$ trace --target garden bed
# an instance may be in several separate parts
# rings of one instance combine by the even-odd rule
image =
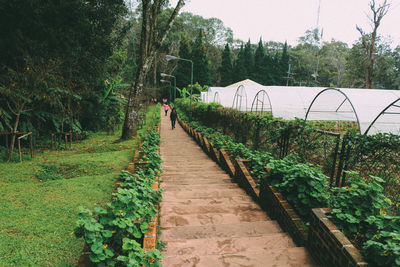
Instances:
[[[334,223],[325,216],[326,209],[314,209],[309,229],[294,209],[274,187],[268,184],[267,180],[263,180],[259,189],[255,181],[247,168],[248,160],[238,159],[233,160],[224,149],[217,150],[211,142],[209,145],[205,142],[198,142],[204,149],[208,148],[209,156],[226,170],[243,189],[258,202],[271,218],[277,220],[281,227],[291,235],[297,245],[302,246],[306,246],[321,266],[365,266],[367,265],[360,253],[334,224]],[[197,131],[186,124],[182,121],[179,122],[194,139],[199,139]],[[218,152],[219,158],[215,157]]]
[[[367,266],[368,264],[364,260],[361,254],[348,239],[335,225],[326,215],[330,212],[330,209],[324,208],[312,209],[307,245],[310,252],[317,262],[324,265],[328,264],[332,266]]]
[[[158,184],[158,178],[161,173],[161,157],[159,153],[160,133],[159,122],[155,125],[149,126],[147,135],[142,136],[143,141],[140,145],[140,152],[135,153],[134,161],[128,166],[133,173],[126,171],[121,172],[117,185],[119,186],[108,204],[102,207],[95,207],[93,212],[85,209],[81,209],[75,232],[76,237],[84,237],[85,247],[78,265],[83,266],[90,266],[99,264],[123,266],[128,265],[143,265],[148,266],[162,258],[161,253],[156,249],[157,239],[158,211],[161,198],[161,191]]]

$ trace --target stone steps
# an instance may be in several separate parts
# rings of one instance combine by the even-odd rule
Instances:
[[[199,255],[208,255],[234,253],[239,253],[247,251],[258,252],[263,252],[269,249],[278,249],[296,247],[290,236],[285,233],[275,233],[268,235],[247,237],[225,238],[191,239],[193,240],[173,240],[169,241],[166,251],[164,253],[165,256],[180,255],[189,255],[195,252]]]
[[[252,201],[250,197],[246,195],[242,195],[240,196],[229,197],[223,198],[217,198],[195,199],[183,199],[173,198],[171,197],[167,199],[168,198],[163,198],[163,200],[161,204],[162,207],[168,205],[206,205],[221,204],[225,204],[229,205],[234,204],[244,204],[248,203]]]
[[[232,205],[228,205],[224,204],[199,205],[174,205],[162,206],[161,211],[161,216],[166,215],[178,215],[201,214],[222,213],[231,214],[240,214],[245,212],[254,211],[258,211],[262,212],[256,203],[247,203]]]
[[[220,266],[312,266],[311,260],[304,248],[296,247],[290,236],[282,231],[277,222],[271,220],[252,199],[245,191],[232,182],[230,176],[205,154],[203,150],[186,134],[177,123],[175,131],[168,130],[170,126],[169,120],[162,115],[161,138],[161,145],[160,149],[163,162],[163,173],[160,178],[160,187],[164,189],[163,200],[160,206],[160,227],[161,231],[160,240],[166,242],[166,250],[162,252],[165,258],[161,261],[164,267],[177,266],[215,267]]]
[[[162,260],[163,266],[172,266],[176,267],[180,266],[191,267],[227,266],[232,267],[238,266],[277,267],[275,266],[284,267],[290,267],[297,266],[301,267],[310,266],[314,266],[305,248],[300,247],[279,249],[269,249],[262,252],[254,253],[248,252],[228,254],[208,255],[210,254],[200,255],[195,254],[178,256],[177,255],[167,256]]]
[[[278,224],[274,221],[260,221],[256,222],[243,222],[239,224],[220,224],[212,225],[190,226],[181,226],[168,228],[161,225],[161,235],[160,239],[166,241],[170,240],[183,239],[194,239],[205,238],[222,237],[226,238],[241,237],[258,236],[266,234],[277,233],[283,232],[282,231]]]
[[[204,184],[184,185],[178,185],[178,184],[166,181],[167,182],[162,183],[161,187],[166,191],[198,191],[202,190],[206,191],[214,189],[220,190],[229,189],[235,189],[239,188],[239,186],[235,184],[231,183],[225,184],[224,183],[220,184],[217,183],[213,184]]]
[[[238,188],[236,189],[215,190],[209,191],[201,191],[197,190],[185,191],[172,191],[164,192],[163,194],[163,198],[167,199],[171,197],[179,199],[186,199],[207,198],[217,198],[222,197],[220,198],[231,197],[241,195],[246,195],[246,194],[242,189]]]
[[[232,184],[231,178],[227,177],[226,177],[218,179],[209,179],[205,178],[199,179],[194,182],[192,178],[187,179],[183,179],[178,177],[171,177],[165,178],[167,177],[163,177],[159,180],[161,180],[161,187],[165,189],[166,187],[163,186],[168,185],[172,185],[170,184],[177,185],[208,185],[215,184],[217,185]]]
[[[249,222],[264,221],[269,219],[265,212],[261,211],[246,211],[238,214],[224,213],[204,213],[183,215],[171,214],[165,214],[161,213],[161,225],[166,228],[174,227],[179,226],[192,226],[211,225],[232,223],[236,224],[244,222]]]

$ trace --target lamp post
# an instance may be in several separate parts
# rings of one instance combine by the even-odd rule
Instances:
[[[161,79],[160,82],[165,83],[169,83],[171,86],[171,82],[169,80],[165,80]],[[170,99],[171,97],[171,88],[169,91]]]
[[[191,63],[191,77],[190,94],[190,108],[189,121],[193,120],[192,119],[192,97],[193,79],[193,61],[188,59],[185,59],[170,55],[166,55],[166,59],[167,61],[174,60],[180,60],[187,61]]]
[[[175,105],[176,93],[176,78],[175,76],[163,73],[159,74],[162,76],[160,77],[170,77],[174,78],[174,93],[173,102]]]

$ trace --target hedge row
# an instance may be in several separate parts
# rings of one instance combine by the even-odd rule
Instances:
[[[156,207],[161,200],[162,189],[158,190],[152,188],[153,184],[161,173],[161,157],[158,152],[158,146],[160,142],[160,135],[155,126],[151,131],[141,137],[143,142],[139,162],[146,162],[146,164],[139,164],[135,169],[135,173],[132,174],[127,171],[122,171],[119,177],[121,182],[120,186],[113,195],[112,201],[107,204],[103,207],[95,207],[93,211],[81,207],[78,216],[77,226],[74,232],[77,237],[83,237],[90,251],[90,260],[100,266],[159,266],[162,255],[157,249],[146,253],[142,247],[143,235],[147,232],[151,219],[156,215],[158,211]]]
[[[331,218],[337,225],[362,251],[366,259],[375,266],[400,266],[400,217],[390,216],[386,214],[391,202],[384,194],[384,189],[381,184],[384,180],[370,175],[368,184],[357,172],[348,172],[348,186],[329,188],[327,178],[319,168],[303,162],[303,159],[293,154],[281,159],[274,159],[272,154],[250,149],[242,143],[236,142],[234,136],[228,135],[217,129],[204,126],[202,122],[205,112],[215,120],[212,114],[222,112],[221,108],[214,104],[209,105],[205,110],[205,104],[196,104],[193,109],[199,114],[194,116],[189,125],[204,136],[217,148],[223,148],[231,151],[231,156],[250,160],[248,166],[253,177],[260,183],[267,181],[279,190],[303,219],[307,220],[312,208],[325,207],[332,207]],[[182,119],[187,122],[188,111],[185,107],[184,102],[178,102],[178,111]],[[197,110],[198,105],[204,111],[203,115]],[[248,118],[253,115],[243,115]],[[240,115],[236,112],[235,117]],[[285,123],[279,120],[279,123]]]

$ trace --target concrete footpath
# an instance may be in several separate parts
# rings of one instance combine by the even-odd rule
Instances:
[[[228,266],[314,266],[306,250],[301,247],[296,247],[290,236],[282,231],[277,222],[270,220],[266,214],[244,191],[231,181],[229,176],[213,161],[202,150],[184,131],[177,122],[176,128],[172,131],[169,116],[165,116],[162,110],[161,119],[161,154],[163,161],[163,173],[160,179],[162,187],[165,191],[161,205],[161,240],[167,243],[167,249],[162,252],[165,257],[162,262],[164,267],[175,266],[205,266],[209,267]]]

